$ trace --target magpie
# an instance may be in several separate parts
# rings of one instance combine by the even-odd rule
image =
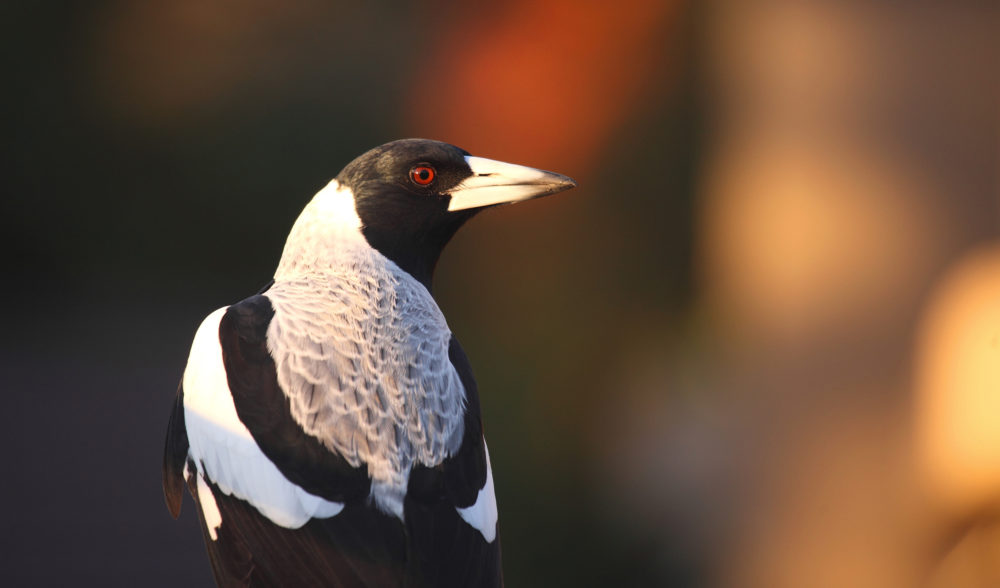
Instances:
[[[405,139],[384,144],[357,157],[311,199],[292,227],[271,283],[257,294],[209,314],[197,329],[169,420],[162,471],[166,504],[174,519],[179,515],[185,486],[194,499],[215,580],[219,586],[501,586],[503,582],[493,475],[483,432],[478,391],[468,359],[431,294],[432,275],[443,248],[463,224],[483,209],[561,192],[577,184],[564,175],[473,156],[454,145],[423,139]]]

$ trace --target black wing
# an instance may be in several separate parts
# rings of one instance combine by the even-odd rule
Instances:
[[[274,363],[266,348],[266,330],[275,311],[266,296],[256,295],[228,308],[219,325],[219,340],[228,382],[237,414],[263,452],[289,480],[309,492],[346,506],[336,517],[312,519],[298,530],[278,526],[247,502],[221,492],[211,480],[207,480],[222,519],[213,540],[202,516],[202,526],[216,581],[223,586],[335,585],[339,586],[500,586],[499,538],[488,544],[480,532],[463,521],[454,508],[472,505],[486,480],[486,463],[477,392],[466,357],[454,339],[449,354],[460,375],[468,396],[464,438],[460,451],[435,468],[415,467],[404,506],[406,523],[377,510],[368,499],[370,480],[364,467],[354,468],[301,429],[291,416],[288,399],[278,386]],[[183,391],[179,391],[170,425],[164,462],[164,487],[171,513],[179,509],[182,474],[188,441],[184,432]],[[198,502],[197,482],[193,476],[188,481],[189,490]]]
[[[482,534],[461,518],[455,507],[471,507],[486,482],[487,466],[477,386],[467,356],[454,336],[450,342],[449,357],[460,377],[466,392],[465,432],[459,452],[434,468],[417,465],[412,469],[405,504],[406,527],[409,540],[407,570],[409,576],[423,578],[429,586],[503,586],[499,532],[492,542],[487,542]]]
[[[312,519],[299,529],[289,529],[276,525],[245,501],[223,494],[214,484],[208,483],[222,519],[214,540],[209,536],[203,517],[202,528],[216,582],[221,586],[286,587],[293,586],[381,587],[404,586],[405,535],[398,519],[380,512],[359,501],[347,504],[342,512],[329,519]],[[193,477],[188,483],[193,496],[198,496]]]
[[[219,334],[224,366],[237,414],[263,452],[278,468],[286,478],[310,493],[339,503],[366,497],[370,489],[370,481],[365,467],[354,468],[342,457],[325,448],[319,440],[305,432],[292,417],[288,398],[279,387],[275,365],[267,349],[266,332],[274,311],[269,299],[261,295],[256,295],[230,307],[221,320]]]
[[[184,477],[183,472],[188,453],[189,446],[184,419],[183,396],[183,387],[181,383],[178,388],[168,424],[163,460],[162,475],[162,482],[165,498],[169,512],[176,519],[180,513],[183,496]]]

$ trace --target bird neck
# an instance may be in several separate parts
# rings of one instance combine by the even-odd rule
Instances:
[[[373,267],[394,263],[430,291],[432,277],[438,256],[414,249],[398,247],[367,234],[357,213],[353,193],[333,180],[308,203],[294,224],[287,239],[274,277],[276,281],[295,280],[323,274],[348,275],[371,271]],[[439,253],[441,247],[433,247]]]
[[[333,180],[313,197],[296,220],[286,241],[275,275],[277,281],[293,279],[298,276],[320,273],[350,264],[352,258],[365,257],[370,254],[370,248],[361,232],[361,222],[354,209],[353,194]]]

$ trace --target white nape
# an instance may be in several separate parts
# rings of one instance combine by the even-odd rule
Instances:
[[[492,543],[496,539],[498,512],[494,489],[492,472],[488,450],[484,442],[484,450],[486,455],[487,475],[484,487],[479,491],[476,502],[472,506],[465,508],[457,508],[458,514],[470,525],[480,531],[487,543]]]
[[[228,384],[219,339],[219,324],[228,306],[209,314],[196,333],[183,380],[185,422],[189,443],[189,454],[195,463],[199,474],[214,482],[223,493],[245,500],[275,524],[288,528],[299,528],[314,517],[325,518],[337,515],[345,506],[311,494],[289,481],[263,453],[237,415]]]
[[[213,541],[218,540],[218,529],[222,523],[222,518],[216,502],[211,490],[205,481],[202,475],[196,473],[198,499],[204,520],[210,536]]]
[[[334,178],[314,196],[304,208],[294,223],[286,240],[274,277],[275,281],[293,280],[327,266],[328,261],[343,256],[351,250],[371,250],[361,231],[362,223],[356,211],[354,195],[350,189],[340,185]]]

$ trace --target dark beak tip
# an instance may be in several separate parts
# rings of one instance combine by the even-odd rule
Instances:
[[[554,176],[555,176],[553,184],[556,191],[562,191],[574,188],[578,185],[574,179],[564,175],[550,172]]]

